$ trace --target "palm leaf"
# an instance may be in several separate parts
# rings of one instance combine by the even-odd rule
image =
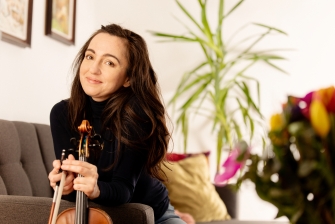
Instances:
[[[240,0],[237,4],[233,6],[231,10],[227,11],[229,12],[223,17],[226,18],[234,11],[242,4],[244,0]]]
[[[278,70],[286,74],[290,74],[289,73],[277,66],[273,64],[267,60],[264,60],[265,64],[266,63],[277,70]]]
[[[246,119],[248,111],[242,104],[239,98],[236,98],[236,100],[239,106],[239,109],[240,111],[245,125],[247,125],[247,121]]]
[[[257,112],[260,117],[264,117],[263,116],[260,111],[259,107],[257,106],[256,105],[253,99],[251,98],[248,86],[247,85],[243,80],[241,83],[237,82],[236,83],[237,86],[243,91],[244,95],[245,96],[247,100],[248,106],[250,106]]]
[[[196,42],[199,41],[195,38],[192,38],[181,35],[178,35],[163,33],[151,31],[147,31],[156,36],[167,38],[170,38],[172,42],[177,40],[182,41]]]
[[[188,137],[188,118],[186,112],[185,110],[177,121],[177,123],[181,123],[182,129],[182,133],[184,137],[183,139],[184,153],[186,153]]]
[[[186,85],[186,86],[181,88],[172,99],[174,102],[181,95],[187,91],[191,88],[193,87],[193,88],[201,82],[206,83],[202,85],[208,85],[210,81],[210,73],[209,73],[199,76],[191,82]]]
[[[245,59],[252,60],[286,60],[286,58],[276,55],[259,54],[253,53],[249,53],[244,56]]]
[[[240,76],[246,79],[254,81],[256,83],[257,95],[258,100],[259,104],[260,107],[260,104],[260,84],[258,80],[252,77],[242,75]]]
[[[184,91],[185,89],[185,85],[190,81],[188,80],[193,79],[194,74],[200,69],[208,63],[206,61],[197,66],[192,70],[191,71],[184,74],[180,82],[174,95],[170,101],[169,104],[175,102],[180,96]]]
[[[185,109],[189,108],[192,103],[197,100],[198,96],[203,93],[203,91],[207,86],[210,81],[210,80],[204,83],[193,93],[191,97],[189,97],[186,101],[181,107],[181,109]]]
[[[222,39],[222,28],[224,16],[224,0],[220,0],[219,4],[218,17],[218,23],[216,31],[217,44],[218,48],[222,50],[223,54],[225,50],[223,44],[224,46]],[[221,56],[224,57],[224,55]]]
[[[287,33],[281,30],[280,30],[277,28],[262,24],[258,23],[252,23],[255,25],[267,28],[271,30],[274,30],[282,34],[287,35],[289,35]]]
[[[250,129],[250,141],[253,137],[255,128],[253,119],[252,118],[249,113],[248,115],[247,113],[247,117],[249,121]]]
[[[186,9],[178,0],[176,0],[177,3],[180,8],[191,21],[198,27],[201,32],[204,32],[202,27],[200,25],[193,17]]]
[[[209,26],[206,13],[206,5],[207,1],[205,0],[204,4],[203,2],[202,4],[202,0],[198,0],[199,3],[201,7],[201,20],[204,28],[203,29],[204,33],[208,40],[208,42],[212,45],[210,46],[215,46],[215,51],[218,55],[222,55],[222,53],[218,47],[214,44],[213,37],[210,26]]]
[[[241,132],[239,123],[234,119],[231,120],[234,125],[234,130],[236,133],[239,140],[242,139],[242,133]]]

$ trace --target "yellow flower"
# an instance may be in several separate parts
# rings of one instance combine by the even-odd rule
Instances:
[[[277,114],[272,115],[270,119],[270,129],[271,131],[278,130],[282,129],[282,128],[284,125],[284,119],[282,115],[282,114],[277,113]]]
[[[325,137],[326,137],[330,129],[330,121],[329,116],[326,109],[324,104],[319,100],[313,100],[310,106],[310,115],[311,123],[313,127],[317,134],[324,138]]]

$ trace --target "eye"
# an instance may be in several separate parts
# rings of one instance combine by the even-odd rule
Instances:
[[[93,57],[91,55],[87,55],[84,57],[88,60],[91,60]]]
[[[116,65],[114,63],[110,61],[106,61],[106,64],[113,67]]]

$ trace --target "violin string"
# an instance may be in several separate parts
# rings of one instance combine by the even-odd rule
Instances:
[[[85,200],[85,197],[84,192],[80,191],[77,191],[76,213],[76,220],[75,224],[85,224],[86,222],[86,214],[87,200]],[[79,158],[80,161],[86,161],[86,158],[82,153]],[[82,177],[82,175],[78,174],[78,177]]]

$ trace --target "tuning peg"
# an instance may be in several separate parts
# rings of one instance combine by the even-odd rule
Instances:
[[[67,150],[69,156],[69,154],[75,155],[73,154],[76,152],[78,152],[78,150],[73,150],[75,149],[71,148]]]
[[[89,148],[93,148],[98,150],[102,150],[104,145],[103,143],[99,143],[99,141],[97,145],[96,143],[89,144]]]
[[[93,134],[95,135],[91,136],[92,141],[93,140],[100,141],[101,139],[101,135],[97,134]]]
[[[78,145],[79,144],[77,139],[75,138],[71,138],[70,141],[72,145],[77,147]]]

